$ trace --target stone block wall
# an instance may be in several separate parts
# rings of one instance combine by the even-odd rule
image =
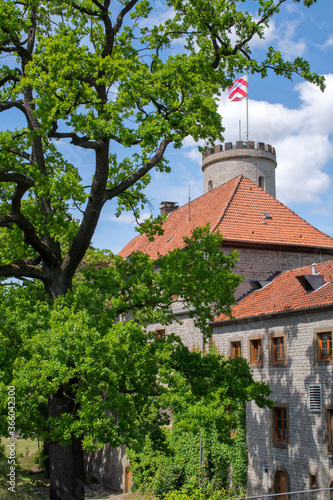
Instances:
[[[126,467],[130,464],[126,456],[126,451],[125,446],[120,446],[117,448],[113,448],[107,444],[103,448],[92,453],[85,453],[84,456],[85,472],[90,475],[98,479],[98,481],[115,491],[125,491],[125,481]]]
[[[316,346],[315,337],[317,329],[333,330],[333,309],[314,312],[290,313],[260,320],[238,321],[230,322],[214,328],[213,341],[221,353],[230,354],[230,342],[237,339],[242,341],[242,354],[250,363],[250,338],[262,336],[263,360],[262,366],[252,365],[255,380],[268,382],[272,393],[270,398],[278,404],[286,405],[288,414],[289,441],[286,448],[275,447],[272,438],[272,409],[259,409],[252,401],[247,408],[247,440],[249,460],[247,494],[254,495],[274,493],[274,477],[277,470],[284,470],[289,476],[289,491],[305,490],[309,488],[309,474],[317,475],[317,488],[327,488],[333,480],[333,467],[329,466],[329,452],[327,444],[327,408],[333,409],[333,363],[320,367],[316,362],[315,350]],[[273,335],[284,335],[286,340],[286,364],[275,366],[271,364],[270,343]],[[321,411],[317,413],[310,411],[308,390],[310,384],[320,384],[322,391],[322,404]]]
[[[202,346],[202,334],[200,330],[195,326],[192,319],[188,317],[188,314],[185,314],[179,304],[175,312],[178,310],[179,314],[178,313],[177,317],[182,323],[173,322],[172,324],[165,326],[158,324],[150,324],[148,331],[155,331],[165,329],[165,334],[170,336],[171,332],[180,337],[184,345],[191,349],[196,349],[200,350]]]
[[[243,143],[242,141],[236,141],[235,149],[231,143],[226,143],[224,152],[222,145],[218,145],[212,150],[208,151],[203,155],[202,168],[204,175],[204,193],[221,185],[241,174],[248,178],[264,189],[273,196],[275,196],[275,179],[276,157],[275,150],[271,145],[262,143],[257,143],[256,148],[254,142]],[[261,177],[261,183],[258,181]]]
[[[239,251],[239,259],[233,271],[245,277],[237,289],[235,295],[236,301],[253,289],[251,284],[251,280],[269,280],[275,273],[285,271],[290,269],[294,269],[315,263],[320,263],[332,259],[332,255],[314,250],[313,252],[303,252],[279,250],[271,250],[255,248],[241,248]],[[230,254],[236,247],[222,246],[223,253]]]

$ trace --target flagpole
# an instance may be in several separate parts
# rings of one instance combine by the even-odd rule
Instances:
[[[249,139],[248,136],[248,101],[249,83],[249,74],[247,70],[247,86],[246,103],[246,139],[247,143]]]

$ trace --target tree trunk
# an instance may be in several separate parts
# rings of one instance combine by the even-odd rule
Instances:
[[[70,445],[65,446],[61,446],[59,442],[50,442],[49,446],[50,466],[50,500],[84,500],[84,468],[82,444],[82,439],[72,436]],[[48,410],[49,416],[54,418],[59,417],[65,413],[75,413],[77,409],[71,399],[64,395],[60,388],[56,395],[49,395]]]

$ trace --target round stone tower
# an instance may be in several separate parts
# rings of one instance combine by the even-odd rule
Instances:
[[[270,194],[275,197],[275,178],[276,158],[275,149],[270,145],[259,142],[255,145],[255,141],[242,142],[244,141],[237,141],[234,147],[231,142],[225,143],[223,151],[223,145],[217,145],[203,154],[202,161],[202,170],[204,174],[204,194],[241,174],[248,178],[264,189]]]

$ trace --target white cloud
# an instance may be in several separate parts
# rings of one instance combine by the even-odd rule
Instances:
[[[307,46],[305,41],[303,38],[295,39],[297,28],[299,24],[299,20],[293,19],[294,20],[285,22],[277,27],[275,22],[272,19],[269,26],[264,28],[264,38],[260,39],[256,34],[250,43],[251,49],[266,49],[270,46],[274,46],[279,51],[280,51],[283,57],[288,60],[292,60],[302,55],[306,52]]]
[[[134,224],[135,222],[135,218],[132,213],[128,212],[123,212],[118,218],[114,215],[107,217],[107,221],[112,222],[117,222],[121,224]],[[140,217],[139,222],[142,222],[149,217],[150,217],[151,214],[147,212],[143,212]]]
[[[184,155],[192,161],[193,161],[201,165],[202,161],[202,156],[198,149],[196,148],[188,151],[184,151]]]
[[[333,35],[330,35],[328,39],[326,41],[323,46],[323,48],[327,48],[328,47],[333,46]]]
[[[320,203],[320,195],[328,189],[330,182],[328,174],[323,169],[328,159],[328,152],[333,148],[328,144],[328,139],[318,135],[300,133],[299,135],[286,137],[277,144],[278,159],[277,178],[277,188],[278,198],[285,203],[289,203],[293,201],[311,203]]]
[[[285,203],[296,202],[310,202],[319,203],[321,194],[329,189],[330,179],[325,169],[329,161],[333,159],[333,145],[329,138],[330,134],[333,133],[333,122],[331,118],[333,114],[333,74],[326,75],[327,90],[323,93],[316,87],[305,81],[295,87],[301,101],[301,106],[292,110],[281,104],[272,104],[267,102],[249,100],[249,107],[251,140],[269,143],[276,147],[278,166],[276,173],[278,198]],[[238,135],[236,128],[234,103],[229,102],[224,94],[220,104],[220,109],[223,116],[225,127],[231,122],[231,127],[228,126],[227,140],[233,140]],[[244,103],[239,104],[245,109]]]
[[[333,75],[329,73],[326,77],[327,90],[323,93],[315,86],[305,82],[295,86],[295,90],[298,94],[301,104],[298,108],[288,108],[281,104],[274,104],[263,101],[249,100],[250,132],[249,140],[259,141],[271,144],[276,149],[278,166],[276,170],[277,188],[277,196],[283,203],[320,203],[321,197],[330,187],[330,178],[326,170],[328,163],[333,160],[333,143],[330,136],[333,132]],[[239,120],[241,117],[243,127],[245,123],[245,101],[237,103],[229,101],[225,92],[220,101],[219,109],[226,129],[224,140],[234,142],[239,134]],[[201,157],[193,140],[188,137],[185,146],[184,156],[201,164]],[[245,141],[245,132],[244,127],[241,138]]]
[[[176,13],[172,7],[167,8],[160,2],[156,2],[155,5],[154,12],[149,15],[147,19],[140,19],[140,25],[150,28],[150,29],[161,24],[164,24],[168,19],[172,19]]]

